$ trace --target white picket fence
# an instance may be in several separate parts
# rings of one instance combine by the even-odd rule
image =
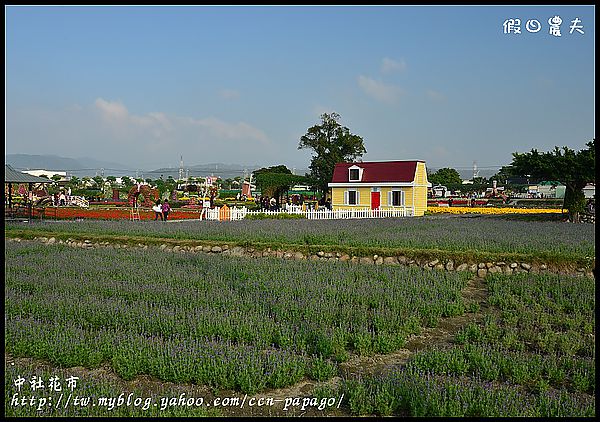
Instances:
[[[249,210],[245,207],[235,207],[229,208],[227,214],[222,212],[220,207],[216,207],[212,209],[207,208],[202,210],[201,219],[218,221],[221,220],[239,220],[243,219],[248,215],[255,215],[259,214],[275,216],[282,214],[302,214],[305,218],[313,220],[332,219],[358,219],[377,218],[406,217],[415,215],[413,207],[399,207],[392,209],[371,209],[367,208],[347,209],[332,210],[326,209],[308,209],[304,210],[300,207],[289,207],[285,210],[274,211],[268,210]]]

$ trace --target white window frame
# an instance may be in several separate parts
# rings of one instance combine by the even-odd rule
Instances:
[[[352,205],[350,206],[360,205],[360,193],[358,189],[350,189],[344,191],[344,205]],[[350,196],[350,192],[355,192],[355,197],[356,203],[352,204],[349,202]]]
[[[406,203],[406,201],[405,192],[401,189],[393,189],[388,192],[388,205],[394,207],[404,207]],[[400,204],[394,205],[393,202],[393,198],[394,192],[398,192],[400,195]]]
[[[362,180],[363,172],[364,169],[356,165],[354,165],[348,168],[348,180],[351,182],[358,182]],[[350,177],[352,172],[352,170],[358,170],[358,179],[353,179]]]

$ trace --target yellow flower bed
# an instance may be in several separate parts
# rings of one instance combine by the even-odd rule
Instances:
[[[431,213],[469,214],[528,214],[551,213],[562,213],[562,209],[547,209],[525,208],[512,208],[506,207],[502,208],[492,207],[428,207],[427,211]]]

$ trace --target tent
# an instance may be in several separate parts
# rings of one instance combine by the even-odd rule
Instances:
[[[28,184],[28,190],[30,193],[33,188],[33,184],[37,184],[41,183],[45,184],[53,182],[51,180],[44,178],[35,176],[15,170],[9,165],[5,163],[5,174],[4,178],[5,186],[8,185],[8,190],[6,199],[8,200],[8,206],[11,207],[12,205],[12,184]]]

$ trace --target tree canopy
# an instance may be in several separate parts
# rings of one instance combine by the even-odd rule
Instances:
[[[300,138],[298,149],[312,149],[314,154],[311,160],[310,168],[310,172],[307,176],[311,185],[325,195],[328,190],[328,184],[332,179],[333,173],[336,163],[352,161],[366,153],[363,138],[350,132],[348,128],[343,126],[338,122],[340,115],[334,112],[330,114],[324,112],[321,116],[321,124],[315,125],[309,128],[306,134]]]
[[[428,180],[434,185],[443,185],[445,186],[461,184],[462,180],[457,170],[450,168],[441,168],[432,174],[428,175]]]
[[[262,194],[266,196],[275,197],[278,202],[281,195],[289,190],[291,186],[299,183],[303,183],[307,180],[305,176],[294,175],[285,165],[279,165],[266,168],[262,168],[254,171],[253,173],[255,177],[256,185],[260,189]]]
[[[539,153],[536,148],[527,153],[513,153],[513,160],[506,170],[515,176],[522,176],[540,180],[558,180],[566,186],[564,206],[569,212],[570,221],[579,222],[579,213],[585,209],[585,198],[583,190],[587,183],[595,182],[595,139],[586,143],[587,149],[576,151],[566,147],[555,147],[553,151]]]

